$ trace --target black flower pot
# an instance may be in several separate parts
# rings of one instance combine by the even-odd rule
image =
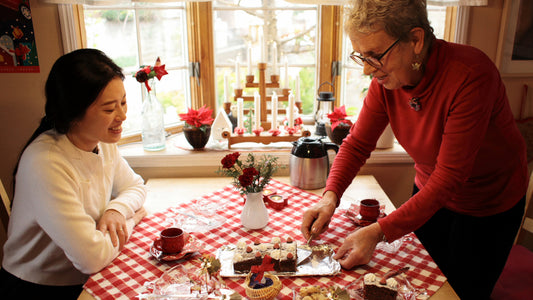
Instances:
[[[209,139],[211,127],[207,126],[205,130],[206,131],[204,131],[197,127],[184,127],[183,130],[185,137],[191,146],[195,149],[200,149],[204,148],[207,143]]]
[[[331,125],[327,124],[326,125],[326,131],[329,138],[332,142],[338,145],[342,144],[343,140],[349,133],[351,126],[345,124],[341,124],[337,125],[333,131],[331,129]]]

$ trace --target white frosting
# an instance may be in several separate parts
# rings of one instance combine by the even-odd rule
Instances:
[[[233,261],[236,262],[241,261],[243,258],[241,254],[236,253],[233,258]]]
[[[272,244],[280,243],[281,241],[282,240],[278,237],[273,237],[271,240]]]
[[[281,251],[279,250],[274,250],[272,251],[270,256],[273,258],[271,259],[280,260],[281,255]]]
[[[379,281],[377,277],[374,273],[368,273],[364,275],[364,284],[367,285],[384,286],[379,283]],[[397,281],[393,278],[388,278],[386,281],[386,285],[388,288],[393,290],[397,290],[399,285]]]
[[[260,244],[259,246],[258,244],[258,249],[262,251],[266,251],[268,249],[268,245],[266,244]]]
[[[397,289],[399,284],[398,283],[394,278],[388,278],[386,281],[388,287],[392,289]]]
[[[245,240],[242,240],[238,241],[236,245],[238,247],[236,248],[243,249],[247,246],[245,245],[247,245]]]
[[[372,284],[376,282],[376,277],[374,273],[368,273],[364,275],[364,280],[365,284]]]

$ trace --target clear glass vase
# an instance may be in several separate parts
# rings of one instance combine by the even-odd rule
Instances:
[[[260,229],[266,227],[269,221],[268,211],[264,203],[263,198],[263,192],[259,192],[255,193],[246,193],[246,200],[241,216],[241,223],[245,228],[250,229]]]
[[[155,86],[155,79],[150,79],[148,83],[151,89],[150,92],[143,83],[143,90],[145,93],[145,97],[142,110],[142,140],[144,149],[148,151],[157,151],[165,149],[164,111],[163,107],[156,97]]]

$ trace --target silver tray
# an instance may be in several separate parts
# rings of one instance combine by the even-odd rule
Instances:
[[[325,255],[314,255],[311,250],[298,247],[297,252],[298,259],[296,272],[278,272],[272,271],[271,274],[290,277],[297,276],[326,276],[335,275],[341,272],[341,268],[340,263],[333,258],[334,252],[330,251]],[[233,267],[233,260],[234,252],[236,247],[233,245],[227,245],[229,246],[224,246],[218,249],[216,253],[216,257],[221,263],[221,268],[220,275],[223,277],[244,277],[248,274],[235,273]]]

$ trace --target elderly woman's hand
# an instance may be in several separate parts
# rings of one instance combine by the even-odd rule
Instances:
[[[349,270],[355,266],[364,265],[370,262],[374,251],[378,242],[382,240],[383,233],[379,224],[375,223],[359,229],[347,236],[340,248],[338,248],[336,253],[333,258],[338,260],[342,267]]]
[[[338,199],[335,193],[329,191],[324,194],[322,199],[304,213],[301,227],[301,231],[305,239],[308,240],[312,233],[315,238],[320,234],[328,229],[328,226],[336,208],[336,204]]]

